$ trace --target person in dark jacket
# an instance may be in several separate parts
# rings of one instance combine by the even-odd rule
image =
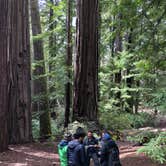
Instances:
[[[76,131],[76,133],[74,135],[74,140],[70,141],[68,145],[68,150],[67,154],[68,158],[68,166],[87,166],[86,160],[87,161],[85,153],[85,149],[83,144],[83,140],[86,134],[85,133],[83,129],[82,128],[78,128]]]
[[[98,144],[98,140],[93,136],[93,132],[92,131],[88,131],[87,137],[84,139],[84,144],[86,151],[87,161],[87,165],[89,166],[90,164],[90,160],[92,157],[94,164],[94,166],[98,166],[100,165],[98,157],[98,148],[99,148]]]
[[[115,141],[112,140],[110,135],[108,133],[104,133],[102,137],[103,145],[102,143],[101,152],[100,160],[101,166],[121,166],[120,160],[119,157],[119,150],[117,144],[116,145]]]

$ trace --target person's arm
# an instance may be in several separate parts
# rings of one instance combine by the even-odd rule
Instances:
[[[83,145],[86,146],[87,144],[87,137],[85,137],[83,141]]]

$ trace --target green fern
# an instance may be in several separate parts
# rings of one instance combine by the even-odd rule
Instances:
[[[143,147],[138,150],[138,153],[144,153],[148,156],[152,158],[154,160],[162,164],[166,163],[166,134],[165,132],[161,132],[163,133],[160,133],[158,137],[154,138],[151,139],[149,143],[145,144],[147,145]]]

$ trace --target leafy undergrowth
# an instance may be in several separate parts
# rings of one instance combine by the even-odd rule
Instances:
[[[165,163],[166,165],[166,134],[165,132],[161,132],[159,135],[154,138],[150,139],[150,141],[146,144],[145,145],[145,146],[140,148],[139,150],[138,148],[138,153],[144,153],[150,157],[154,160],[159,162],[159,163],[163,164]]]

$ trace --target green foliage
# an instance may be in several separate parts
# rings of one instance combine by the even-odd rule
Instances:
[[[131,107],[130,103],[134,103],[134,106],[140,103],[152,108],[154,110],[164,111],[165,109],[165,90],[161,92],[161,91],[165,86],[165,49],[164,40],[165,32],[164,28],[166,15],[165,12],[165,3],[163,0],[159,2],[155,1],[125,1],[121,0],[115,1],[105,0],[100,4],[101,8],[101,27],[100,34],[101,38],[100,47],[101,62],[100,75],[101,106],[111,107],[112,110],[124,111]],[[123,38],[122,42],[123,50],[117,53],[113,52],[115,49],[115,40],[118,34]],[[115,74],[119,72],[122,74],[121,83],[115,83]],[[132,79],[132,85],[127,85],[127,79]],[[116,94],[120,92],[120,98],[117,98]]]
[[[155,120],[153,116],[147,113],[143,112],[142,112],[138,114],[130,114],[128,117],[131,123],[131,126],[134,128],[139,128],[149,126],[154,126],[154,124]]]
[[[125,129],[127,129],[131,128],[131,123],[127,115],[125,114],[114,112],[103,112],[102,114],[101,112],[100,119],[100,124],[105,128],[110,130],[117,131]]]
[[[50,138],[48,139],[53,140],[54,140],[57,135],[61,135],[62,131],[63,133],[64,113],[64,108],[61,108],[57,107],[56,110],[56,119],[52,119],[51,117],[51,129]],[[33,137],[36,141],[37,140],[40,138],[40,128],[39,117],[41,113],[41,111],[39,115],[39,113],[33,113],[32,120],[32,131]]]
[[[150,96],[149,101],[145,104],[148,106],[155,109],[156,110],[160,111],[161,113],[166,114],[166,101],[165,103],[166,99],[166,89],[164,88],[162,89],[158,89],[157,92],[152,93]]]
[[[156,137],[151,139],[150,142],[146,144],[147,145],[143,147],[138,150],[138,153],[144,153],[150,157],[154,160],[157,161],[162,164],[166,163],[166,133],[164,132],[163,132],[159,134],[160,135]]]
[[[149,131],[140,131],[142,132],[139,131],[138,133],[133,136],[127,136],[127,140],[130,141],[139,143],[143,144],[148,143],[151,139],[156,137],[157,133],[156,133]]]
[[[147,113],[132,114],[130,113],[124,113],[116,111],[107,111],[112,109],[111,104],[105,106],[105,110],[101,111],[100,112],[100,124],[106,128],[108,129],[115,130],[119,130],[135,128],[154,126],[155,121],[154,117],[150,115]]]
[[[39,127],[40,123],[39,125],[39,120],[35,118],[32,118],[32,131],[33,137],[36,141],[40,136],[39,132],[40,134],[40,125]]]

